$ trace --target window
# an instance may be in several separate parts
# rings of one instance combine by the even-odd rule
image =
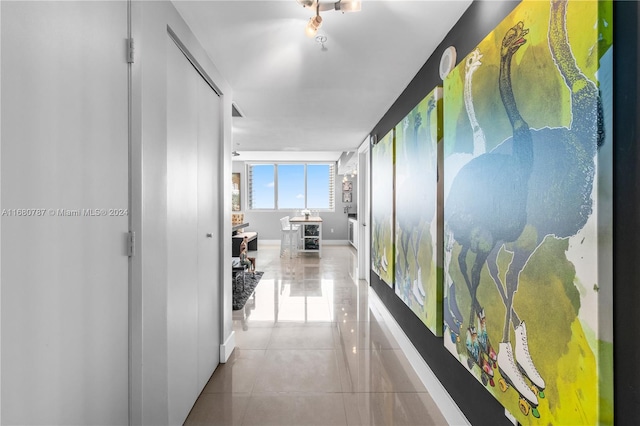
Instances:
[[[275,209],[275,203],[274,191],[275,185],[275,165],[267,164],[262,164],[258,165],[251,165],[248,170],[249,200],[249,209]]]
[[[334,211],[334,194],[335,168],[333,164],[321,163],[287,163],[285,164],[251,164],[247,165],[248,205],[251,210],[275,210],[312,209]]]
[[[287,164],[277,166],[278,188],[277,194],[278,206],[279,209],[301,209],[305,208],[305,164]]]

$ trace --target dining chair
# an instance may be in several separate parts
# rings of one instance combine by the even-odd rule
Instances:
[[[296,252],[297,255],[299,237],[299,233],[300,225],[295,225],[291,226],[289,220],[290,216],[285,216],[280,219],[281,225],[281,243],[280,254],[281,258],[287,248],[291,247],[292,252]]]

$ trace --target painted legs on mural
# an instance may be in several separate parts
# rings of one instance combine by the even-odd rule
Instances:
[[[491,273],[507,310],[512,315],[505,315],[505,323],[503,331],[503,342],[509,342],[509,324],[513,325],[516,335],[516,351],[515,356],[519,368],[540,392],[539,396],[544,397],[545,382],[537,370],[529,352],[526,327],[520,319],[513,308],[513,298],[517,290],[520,274],[532,254],[532,251],[515,247],[513,251],[513,257],[507,272],[507,281],[508,293],[506,296],[502,288],[502,284],[496,274]],[[491,264],[494,262],[487,262]]]
[[[380,245],[382,244],[380,232],[381,224],[374,220],[373,240],[371,254],[372,259],[371,260],[374,270],[379,276],[382,270],[381,265]]]
[[[469,246],[463,245],[458,258],[459,267],[468,288],[471,299],[471,307],[469,317],[469,327],[474,326],[476,315],[481,309],[477,300],[477,290],[480,283],[480,274],[485,261],[488,255],[488,252],[478,250],[475,257],[473,267],[472,265],[471,277],[469,277],[466,261],[467,255],[469,251]]]
[[[537,409],[538,397],[544,398],[545,383],[535,366],[529,351],[527,334],[524,322],[519,320],[513,309],[513,299],[517,291],[520,274],[532,254],[531,250],[523,250],[515,248],[513,252],[513,256],[506,275],[506,281],[507,287],[506,292],[500,291],[506,309],[502,340],[497,358],[499,369],[504,381],[500,380],[500,387],[504,392],[511,385],[524,398],[530,403],[532,414],[536,417],[540,417]],[[510,340],[510,325],[513,325],[516,334],[515,353],[515,360]],[[495,283],[499,290],[503,287],[499,280]],[[528,410],[521,405],[521,409],[524,414],[528,414]],[[524,377],[528,378],[533,385],[527,385]]]
[[[449,299],[449,308],[452,314],[454,319],[458,325],[462,325],[463,317],[460,311],[457,303],[456,298],[455,284],[453,282],[449,291],[450,298]]]
[[[408,304],[410,303],[410,296],[409,296],[411,288],[410,271],[410,267],[408,259],[408,251],[411,235],[407,230],[411,228],[408,224],[400,223],[397,232],[399,243],[399,249],[396,250],[395,272],[396,292],[403,301]]]
[[[537,407],[539,402],[536,394],[539,389],[535,383],[531,388],[524,379],[522,365],[527,365],[527,369],[531,372],[535,371],[535,377],[540,378],[539,384],[544,388],[544,382],[537,372],[529,353],[525,326],[523,321],[516,324],[513,314],[513,298],[517,290],[519,275],[530,256],[515,251],[506,276],[507,290],[505,295],[504,291],[499,291],[505,304],[506,312],[503,333],[503,339],[499,346],[499,350],[497,358],[500,373],[502,377],[499,381],[500,388],[504,393],[510,385],[520,394],[519,408],[523,414],[528,415],[530,411],[534,417],[540,417]],[[517,365],[510,340],[510,326],[512,322],[516,331],[516,351]]]
[[[421,266],[418,266],[417,275],[416,279],[412,282],[412,293],[414,297],[421,307],[424,307],[426,300],[426,294],[423,283],[422,278],[422,270]],[[417,233],[414,244],[412,244],[415,265],[420,265],[419,252],[420,244],[425,224],[420,224],[418,227]]]
[[[422,232],[418,230],[415,244],[413,243],[414,235],[413,231],[418,225],[410,223],[407,227],[411,232],[405,230],[401,230],[400,240],[404,255],[404,275],[399,271],[396,272],[398,279],[398,284],[403,286],[402,296],[407,303],[411,303],[411,297],[422,308],[424,308],[426,296],[422,280],[422,270],[418,255],[420,240]],[[414,268],[417,268],[416,274],[416,278],[412,280],[410,269],[409,254],[410,248],[413,252]]]
[[[444,297],[443,302],[443,313],[444,325],[449,331],[450,336],[452,343],[456,343],[460,341],[459,334],[460,336],[460,328],[461,322],[458,322],[454,316],[450,307],[452,296],[450,292],[449,295]],[[453,290],[454,286],[450,285],[450,290]]]
[[[443,301],[443,314],[444,324],[449,330],[451,340],[454,344],[460,341],[460,327],[463,322],[463,317],[460,311],[456,300],[455,291],[455,284],[450,274],[450,267],[452,255],[454,239],[452,232],[447,227],[444,237],[444,263],[445,283],[446,289]]]
[[[384,246],[382,256],[380,262],[381,269],[385,272],[389,271],[388,270],[388,264],[386,250],[386,246]]]
[[[418,267],[417,274],[417,278],[413,281],[412,288],[412,292],[413,296],[417,302],[421,307],[424,307],[426,295],[424,291],[421,275],[422,274],[421,267]]]
[[[460,312],[456,300],[455,289],[455,285],[452,281],[448,288],[448,293],[443,300],[443,308],[444,324],[448,329],[452,343],[460,342],[460,328],[463,322],[463,318]]]
[[[468,355],[467,362],[469,369],[473,368],[474,362],[480,369],[481,373],[480,377],[483,385],[489,384],[495,386],[493,364],[495,367],[495,361],[497,357],[490,345],[487,333],[484,311],[480,306],[477,300],[477,290],[480,283],[480,274],[489,252],[478,250],[475,258],[470,278],[467,271],[466,258],[469,250],[467,246],[463,246],[458,257],[459,267],[466,283],[468,287],[471,298],[471,309],[465,343]],[[478,326],[476,329],[476,320],[478,319]]]
[[[506,315],[505,322],[505,328],[503,331],[503,342],[509,343],[509,331],[508,324],[513,324],[516,335],[515,358],[517,364],[518,370],[527,377],[535,388],[533,392],[544,399],[545,382],[537,370],[529,352],[526,328],[523,321],[521,321],[514,309],[512,303],[509,303],[502,281],[499,275],[499,269],[497,263],[497,258],[500,251],[503,246],[500,242],[492,251],[487,259],[487,267],[505,306],[510,315]],[[515,293],[520,273],[533,252],[516,248],[511,253],[513,257],[509,267],[508,277],[515,281],[512,292]],[[514,372],[511,374],[518,374]]]
[[[407,305],[411,306],[414,302],[418,304],[423,311],[427,297],[422,278],[422,268],[418,254],[420,246],[420,240],[422,233],[422,229],[419,224],[407,222],[399,226],[397,231],[398,237],[397,241],[399,250],[396,250],[396,263],[395,276],[397,289],[396,292],[403,300]],[[413,263],[409,261],[412,257]],[[412,267],[414,271],[412,274]]]
[[[498,265],[497,263],[497,259],[501,249],[503,248],[503,243],[499,242],[494,248],[489,255],[487,259],[487,268],[493,280],[505,306],[507,305],[507,295],[506,297],[504,286],[500,278]],[[511,319],[515,325],[521,322],[515,311],[511,307]]]
[[[397,230],[399,237],[399,247],[397,244],[395,253],[396,259],[395,265],[396,283],[398,293],[405,303],[410,303],[409,297],[409,292],[411,287],[410,278],[410,267],[408,257],[408,251],[411,235],[408,231],[411,227],[406,223],[399,223],[399,227]]]

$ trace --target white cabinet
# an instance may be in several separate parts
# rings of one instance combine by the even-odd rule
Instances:
[[[301,246],[299,251],[304,252],[313,252],[318,253],[319,257],[321,257],[322,245],[322,218],[315,216],[308,217],[294,217],[289,220],[291,225],[299,225],[301,234]]]
[[[358,237],[358,227],[357,220],[353,218],[349,218],[348,221],[348,239],[350,243],[353,247],[357,249]]]
[[[302,242],[302,246],[301,251],[306,252],[316,252],[320,253],[322,244],[321,237],[321,223],[316,223],[312,224],[304,224],[301,226]]]

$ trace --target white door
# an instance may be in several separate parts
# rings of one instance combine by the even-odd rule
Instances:
[[[222,194],[220,189],[222,188],[220,172],[221,144],[222,133],[221,124],[222,114],[221,100],[200,75],[196,77],[198,89],[198,220],[198,331],[199,335],[198,358],[198,389],[202,390],[220,361],[220,348],[221,340],[220,333],[221,305],[220,301],[221,287],[219,278],[221,250],[222,244],[218,230],[221,221],[220,214]]]
[[[1,95],[2,101],[1,202],[1,417],[2,424],[93,424],[128,425],[128,260],[126,247],[128,195],[127,66],[124,40],[127,36],[127,5],[126,1],[80,2],[55,1],[45,2],[1,1]]]
[[[219,221],[218,213],[219,183],[217,178],[220,131],[220,99],[187,59],[171,39],[167,37],[167,212],[168,274],[168,354],[169,424],[182,424],[203,387],[219,362],[220,327],[219,272],[219,237],[214,227]]]

